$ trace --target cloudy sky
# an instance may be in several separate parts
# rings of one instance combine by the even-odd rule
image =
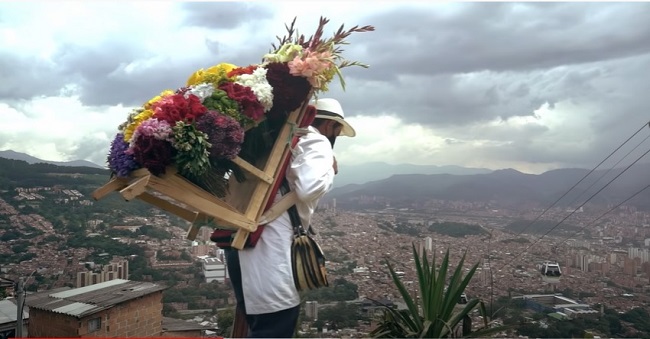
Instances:
[[[125,2],[0,2],[0,150],[10,149],[53,161],[84,159],[104,165],[110,141],[132,107],[139,105],[164,89],[181,87],[189,75],[197,69],[223,62],[245,65],[258,62],[296,15],[299,32],[309,35],[315,30],[320,14],[332,19],[325,32],[331,33],[341,25],[375,25],[376,32],[353,34],[344,56],[371,65],[369,69],[344,69],[348,88],[344,93],[336,82],[325,96],[339,98],[359,137],[338,139],[337,150],[340,167],[374,161],[403,163],[515,169],[533,174],[559,167],[593,167],[650,119],[650,3],[424,3],[310,2],[312,10],[299,1],[266,3],[133,1]],[[629,144],[635,146],[650,132],[646,131]]]

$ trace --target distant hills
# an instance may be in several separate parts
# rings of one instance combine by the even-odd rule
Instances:
[[[486,202],[490,201],[507,206],[521,206],[532,203],[547,206],[557,200],[590,171],[586,169],[561,169],[549,171],[539,175],[527,174],[511,169],[505,169],[486,173],[465,175],[443,174],[408,174],[394,175],[388,178],[365,183],[348,185],[333,189],[325,198],[337,198],[337,204],[353,207],[363,200],[389,201],[395,207],[406,207],[427,199],[433,199],[478,202]],[[618,204],[650,183],[650,163],[634,165],[594,197],[590,202],[598,204]],[[594,171],[559,202],[559,206],[577,207],[603,187],[608,182],[622,172],[623,168],[609,171],[604,169]],[[629,201],[629,205],[633,205],[650,210],[650,188]]]
[[[368,199],[378,201],[378,206],[388,202],[395,207],[407,207],[424,200],[433,199],[452,201],[491,202],[504,206],[524,206],[532,203],[546,207],[558,199],[587,174],[590,170],[573,168],[552,170],[538,175],[522,173],[513,169],[505,169],[493,171],[481,168],[467,168],[456,166],[393,165],[385,163],[378,162],[360,165],[343,167],[336,179],[337,186],[327,194],[324,200],[336,198],[339,205],[353,208]],[[85,160],[62,162],[45,161],[26,154],[9,150],[0,152],[0,182],[15,179],[24,171],[37,178],[40,173],[59,172],[63,173],[108,174],[108,170],[104,167]],[[638,163],[625,172],[606,188],[594,196],[590,203],[616,205],[650,183],[650,163]],[[593,172],[559,202],[558,206],[577,207],[594,194],[624,169],[609,170],[604,169]],[[650,210],[650,188],[629,201],[628,205]],[[10,170],[8,166],[22,169],[17,171]],[[20,164],[28,164],[32,166],[26,167]],[[49,182],[56,179],[48,177]]]
[[[49,161],[40,159],[27,154],[18,152],[11,150],[0,151],[0,158],[25,161],[29,164],[33,164],[42,163],[50,164],[58,166],[75,167],[90,167],[94,168],[105,169],[106,167],[99,165],[89,161],[83,160],[78,160],[63,162]]]
[[[399,164],[395,165],[382,162],[373,162],[357,165],[347,166],[343,164],[339,164],[339,170],[334,183],[335,187],[341,187],[350,184],[356,184],[388,178],[393,175],[408,174],[449,174],[462,175],[483,174],[492,172],[492,170],[481,168],[468,168],[457,166],[413,165],[415,164]]]

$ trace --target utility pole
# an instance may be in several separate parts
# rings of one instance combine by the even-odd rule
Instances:
[[[16,326],[16,338],[23,338],[23,312],[25,295],[24,288],[24,278],[20,277],[17,283],[16,292],[17,309]]]

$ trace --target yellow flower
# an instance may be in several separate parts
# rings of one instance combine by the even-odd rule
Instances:
[[[203,83],[212,83],[218,85],[223,81],[227,81],[231,80],[227,77],[227,73],[238,67],[233,64],[225,63],[221,63],[205,70],[201,69],[195,72],[191,75],[187,81],[187,87]]]
[[[138,126],[144,121],[152,117],[154,113],[151,109],[146,109],[141,112],[134,117],[132,122],[127,125],[124,131],[124,138],[125,142],[130,142],[133,135]]]
[[[164,97],[166,96],[173,95],[175,92],[172,90],[164,90],[164,91],[159,94],[161,95],[156,96],[148,101],[144,106],[145,109],[150,109],[151,107],[151,105],[160,100]]]

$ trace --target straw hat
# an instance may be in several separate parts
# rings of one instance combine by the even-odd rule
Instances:
[[[340,104],[337,100],[330,98],[320,98],[316,100],[312,100],[311,105],[314,105],[317,111],[315,118],[328,119],[333,120],[341,124],[343,127],[339,135],[340,136],[345,136],[352,137],[356,136],[356,132],[352,126],[348,122],[344,120],[344,113],[342,108]]]

